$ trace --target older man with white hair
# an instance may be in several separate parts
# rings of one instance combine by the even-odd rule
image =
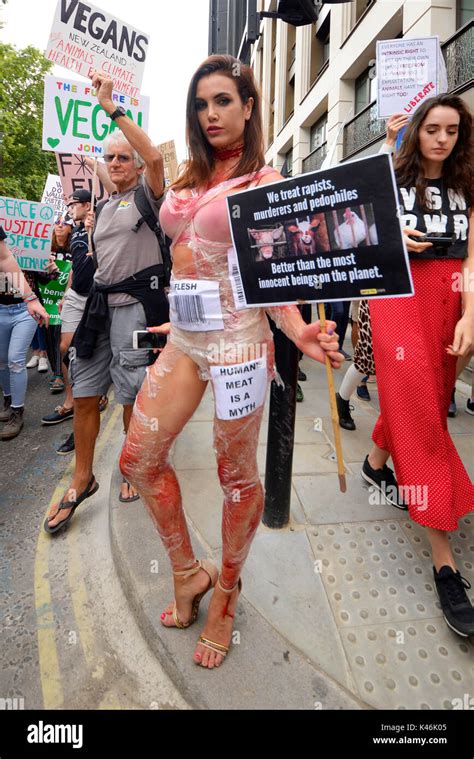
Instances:
[[[113,382],[116,398],[123,406],[124,427],[127,431],[135,397],[143,381],[150,355],[147,350],[133,350],[132,332],[168,321],[168,306],[164,288],[163,246],[159,241],[160,237],[150,220],[150,210],[157,218],[160,200],[164,191],[163,157],[143,130],[113,100],[112,79],[95,71],[91,78],[101,106],[120,129],[113,130],[104,144],[104,157],[109,177],[117,189],[105,204],[87,216],[86,228],[94,230],[94,257],[96,264],[93,287],[86,303],[84,314],[75,334],[70,355],[70,373],[74,402],[74,432],[76,451],[76,466],[71,485],[59,503],[53,506],[44,526],[47,533],[56,533],[68,523],[78,505],[99,489],[93,474],[94,448],[100,425],[98,402]],[[124,479],[119,500],[129,502],[139,497]]]

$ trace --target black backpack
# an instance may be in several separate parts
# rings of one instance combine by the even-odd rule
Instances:
[[[160,225],[157,217],[149,202],[143,185],[139,185],[134,193],[134,202],[141,215],[131,232],[138,233],[143,223],[146,223],[156,236],[159,243],[163,261],[165,286],[169,286],[172,264],[170,248],[171,240],[164,233]],[[95,212],[95,223],[97,224],[98,219],[101,212],[108,200],[103,200],[98,203]],[[164,193],[158,202],[158,213],[165,197]],[[97,261],[95,248],[93,253],[94,263],[97,269]]]

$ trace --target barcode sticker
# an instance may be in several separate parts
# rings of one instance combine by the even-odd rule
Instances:
[[[220,330],[224,328],[219,291],[219,283],[207,280],[183,279],[172,279],[170,283],[169,303],[170,307],[170,319],[173,324],[182,329],[189,331],[205,331]]]
[[[229,276],[232,288],[235,306],[237,310],[241,310],[247,307],[244,289],[237,262],[237,255],[234,247],[232,247],[227,250],[228,256],[228,262]]]

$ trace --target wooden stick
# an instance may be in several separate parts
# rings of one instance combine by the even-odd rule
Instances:
[[[97,158],[94,158],[94,165],[92,181],[91,196],[91,210],[94,210],[95,196],[96,185],[97,171],[97,167],[98,165]],[[92,241],[92,231],[88,231],[88,251],[87,256],[93,256]]]
[[[334,383],[333,372],[329,357],[326,355],[325,361],[328,383],[329,394],[331,409],[331,415],[334,433],[338,472],[340,492],[346,492],[346,484],[345,471],[340,434],[339,420],[336,403]],[[322,332],[326,333],[326,323],[324,307],[324,303],[318,303],[318,312],[321,329]]]

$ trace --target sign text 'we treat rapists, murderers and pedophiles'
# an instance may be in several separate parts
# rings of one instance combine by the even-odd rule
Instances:
[[[119,128],[98,102],[96,92],[90,83],[49,76],[46,75],[44,93],[43,150],[97,157],[103,154],[103,144],[107,136]],[[113,91],[113,100],[117,106],[122,106],[130,118],[147,132],[148,126],[149,97],[144,96],[135,98]]]
[[[378,155],[230,195],[227,200],[234,247],[229,250],[229,267],[237,307],[289,304],[304,301],[321,302],[408,295],[413,293],[413,289],[407,254],[400,225],[395,181],[390,156]]]
[[[90,77],[94,70],[104,73],[113,80],[115,91],[134,98],[139,96],[149,43],[149,35],[139,30],[91,4],[74,0],[58,0],[45,56],[55,63],[85,77]],[[129,7],[133,11],[133,3]]]

